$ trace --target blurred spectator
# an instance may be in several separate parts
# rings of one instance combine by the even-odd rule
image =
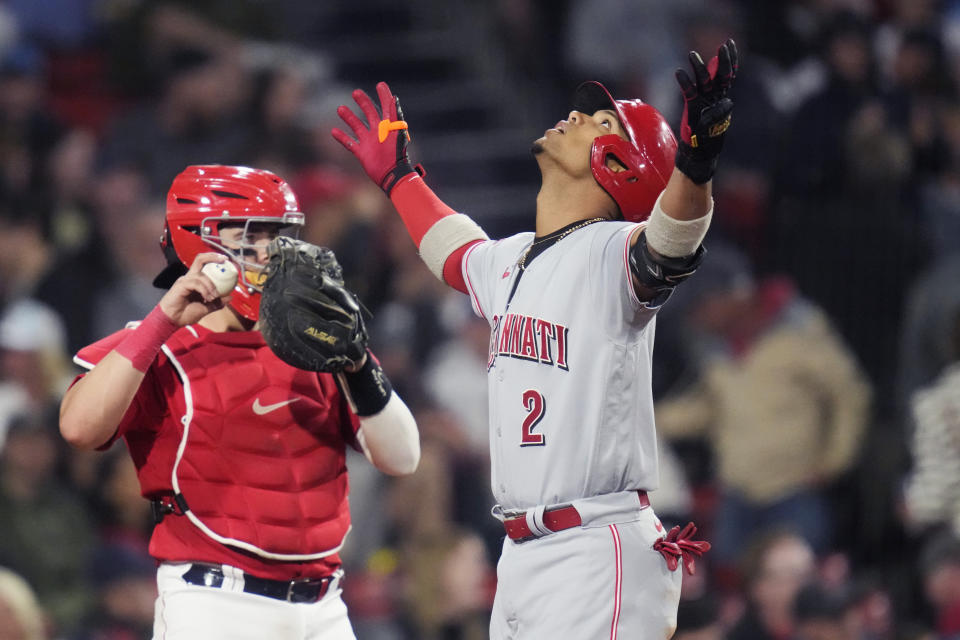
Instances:
[[[318,154],[308,134],[309,127],[303,116],[309,96],[329,80],[322,58],[306,50],[298,51],[269,48],[262,45],[249,53],[249,56],[262,55],[264,68],[255,70],[254,79],[256,83],[254,95],[254,131],[250,149],[251,163],[256,166],[269,166],[277,172],[293,175],[297,168],[318,161]]]
[[[95,14],[94,10],[97,0],[47,0],[41,4],[28,0],[7,0],[6,5],[15,17],[22,35],[55,50],[63,50],[79,47],[92,39],[95,29]]]
[[[828,69],[828,82],[823,89],[809,98],[795,113],[782,146],[775,192],[770,256],[773,268],[789,273],[803,292],[818,303],[831,317],[877,388],[876,397],[880,411],[891,410],[896,354],[888,347],[900,334],[901,300],[917,260],[915,214],[907,199],[913,187],[912,153],[906,131],[898,124],[888,96],[880,92],[871,39],[873,24],[850,12],[837,13],[823,39],[822,53]],[[818,238],[812,246],[798,242],[798,238]]]
[[[711,3],[709,7],[698,10],[684,22],[684,47],[691,50],[707,52],[712,56],[716,43],[732,36],[737,42],[741,58],[750,69],[750,73],[741,74],[732,93],[738,112],[738,135],[724,142],[724,170],[714,183],[715,209],[724,213],[715,217],[711,234],[714,239],[720,235],[739,246],[757,263],[766,259],[767,243],[766,239],[773,176],[769,168],[775,165],[785,118],[781,110],[775,103],[771,87],[780,73],[761,58],[752,56],[748,43],[742,42],[739,16],[723,9],[724,5]],[[678,122],[682,102],[675,99],[662,108],[669,122]],[[671,68],[669,74],[660,81],[665,90],[675,91],[674,73]]]
[[[490,338],[490,329],[487,321],[471,312],[469,300],[461,295],[447,295],[443,301],[444,320],[451,338],[438,348],[434,356],[424,369],[425,383],[432,399],[440,407],[454,415],[464,428],[464,434],[470,448],[485,461],[489,456],[489,437],[487,377],[486,373]]]
[[[38,199],[45,185],[43,180],[47,158],[62,133],[62,127],[46,108],[43,79],[44,65],[44,52],[29,42],[23,41],[0,57],[0,192],[6,201],[25,206]]]
[[[691,520],[700,521],[694,514],[694,497],[682,461],[671,445],[665,442],[662,437],[658,439],[658,460],[660,479],[659,489],[649,492],[651,501],[655,508],[658,517],[667,529],[675,525],[684,525]],[[697,579],[691,576],[685,581],[684,590],[688,584]],[[704,557],[701,561],[708,563],[710,557]]]
[[[60,397],[73,377],[66,350],[66,337],[64,323],[54,311],[42,303],[28,299],[22,299],[7,307],[0,317],[0,378],[17,383],[28,393],[33,408],[39,411],[58,405]]]
[[[49,422],[29,413],[13,423],[8,430],[6,443],[0,455],[0,522],[4,523],[3,534],[0,538],[0,564],[9,567],[24,576],[36,590],[40,601],[55,621],[58,631],[67,633],[75,630],[91,606],[91,595],[86,585],[84,571],[94,539],[94,531],[84,505],[69,487],[62,484],[55,475],[58,441],[55,418]]]
[[[183,167],[195,163],[201,157],[205,163],[244,164],[252,133],[250,121],[245,116],[250,90],[249,78],[237,59],[198,48],[182,48],[173,51],[166,60],[162,94],[154,105],[137,109],[115,122],[108,132],[102,150],[101,163],[104,168],[134,167],[144,172],[152,193],[161,194]]]
[[[156,221],[163,219],[165,208],[161,202],[140,204],[135,210],[125,212],[125,220],[116,224],[105,225],[104,234],[113,276],[110,280],[110,286],[104,288],[96,295],[93,313],[93,330],[96,335],[108,335],[124,327],[126,323],[146,316],[159,300],[163,291],[152,286],[153,277],[167,266],[161,253],[156,250],[162,228]]]
[[[295,175],[291,185],[299,199],[306,221],[301,237],[311,243],[332,248],[344,270],[347,284],[370,310],[375,312],[383,300],[384,290],[374,282],[390,257],[377,250],[379,220],[386,219],[385,208],[390,203],[383,198],[382,191],[367,180],[361,181],[334,166],[316,164],[304,168]]]
[[[492,606],[494,577],[482,542],[479,537],[467,531],[450,527],[436,535],[418,537],[403,556],[407,584],[406,597],[413,637],[423,640],[457,639],[462,640],[479,640],[489,637],[489,614]]]
[[[416,473],[395,480],[390,491],[390,514],[398,535],[400,546],[416,544],[417,539],[437,538],[454,523],[461,522],[460,516],[471,518],[481,517],[496,522],[481,506],[472,503],[469,510],[464,508],[463,502],[470,502],[467,495],[484,495],[485,501],[490,488],[487,483],[477,482],[477,473],[485,467],[473,459],[473,452],[461,426],[452,414],[439,409],[424,409],[416,412],[421,438],[421,460]],[[473,490],[470,494],[461,493],[456,490],[471,485]],[[467,476],[457,483],[458,474]]]
[[[951,363],[932,384],[917,391],[912,396],[913,437],[912,441],[913,469],[907,480],[904,500],[907,522],[917,528],[946,524],[960,538],[960,306],[956,306],[948,317],[953,320],[947,324],[949,340],[946,351]]]
[[[926,31],[939,40],[940,36],[939,29],[941,21],[938,11],[938,0],[890,0],[887,4],[891,10],[891,14],[877,30],[875,48],[880,67],[887,78],[896,75],[898,65],[903,62],[897,59],[905,41],[910,39],[911,35],[921,31]],[[926,75],[926,81],[936,82],[942,80],[943,76]]]
[[[98,251],[96,246],[100,232],[93,214],[94,161],[97,153],[96,139],[90,131],[74,129],[64,135],[53,150],[47,167],[48,191],[43,194],[50,222],[50,241],[56,251],[82,255],[85,260],[96,260]]]
[[[960,308],[960,252],[934,263],[917,277],[911,287],[904,306],[904,327],[899,338],[898,407],[909,411],[909,404],[914,393],[921,388],[930,386],[953,360],[951,343],[954,339],[955,310]]]
[[[65,326],[67,345],[71,346],[89,336],[93,297],[102,285],[104,278],[97,265],[65,252],[58,253],[45,236],[39,219],[31,214],[14,215],[4,211],[0,215],[5,231],[0,236],[0,273],[5,274],[0,286],[3,301],[9,303],[21,298],[32,298],[52,308],[63,318],[70,318],[70,322]]]
[[[152,98],[165,73],[165,62],[175,51],[187,49],[201,50],[211,54],[224,54],[236,57],[243,37],[265,38],[275,35],[275,9],[251,0],[189,2],[182,0],[158,0],[151,2],[122,2],[110,3],[110,11],[104,11],[106,37],[104,46],[110,61],[110,71],[114,84],[130,96]]]
[[[675,303],[687,312],[694,339],[698,382],[689,389],[662,398],[656,405],[657,430],[666,438],[703,434],[713,446],[721,494],[712,536],[712,560],[720,567],[731,567],[750,534],[778,524],[793,527],[818,551],[827,551],[832,541],[832,516],[824,491],[854,464],[868,415],[870,390],[859,368],[823,312],[795,291],[788,281],[776,277],[755,284],[748,265],[740,253],[714,246],[709,259],[683,289],[677,289]]]
[[[841,13],[835,17],[824,35],[821,53],[828,70],[827,84],[800,106],[787,128],[789,138],[783,142],[786,153],[780,156],[783,163],[780,173],[781,187],[786,194],[808,196],[836,193],[846,177],[842,161],[841,147],[850,121],[866,100],[876,95],[876,72],[872,58],[870,24],[852,13]]]
[[[730,640],[776,640],[792,637],[797,628],[797,621],[794,611],[794,602],[797,595],[805,586],[812,583],[815,575],[815,559],[813,551],[803,539],[789,532],[770,530],[762,532],[751,540],[743,539],[748,544],[743,561],[744,589],[747,600],[747,611],[726,637]]]
[[[936,155],[927,161],[927,168],[938,172],[925,182],[918,193],[924,234],[921,239],[929,256],[931,265],[944,261],[957,251],[956,243],[950,240],[960,235],[960,107],[955,99],[943,99],[925,111],[930,114],[923,123],[914,123],[916,128],[923,124],[923,135],[929,135],[933,140],[928,144],[935,149],[927,155]]]
[[[535,82],[537,86],[537,93],[554,94],[563,84],[566,59],[566,43],[563,37],[569,15],[580,4],[567,0],[499,0],[494,3],[495,31],[500,38],[506,55],[523,79]],[[604,10],[598,7],[600,14]]]
[[[154,523],[150,503],[142,498],[137,480],[136,467],[124,447],[118,446],[111,449],[106,455],[100,454],[97,459],[96,476],[91,489],[96,492],[94,500],[97,504],[96,514],[100,540],[112,544],[134,549],[146,554],[150,536]]]
[[[156,564],[146,551],[146,547],[138,550],[124,545],[104,545],[95,550],[91,559],[90,578],[96,598],[96,604],[91,615],[84,623],[80,632],[69,640],[127,640],[146,639],[152,637],[154,610],[154,604],[157,597]]]
[[[796,623],[796,632],[794,636],[795,640],[856,640],[845,620],[846,607],[843,598],[828,591],[819,585],[808,585],[797,594],[794,605],[794,615]]]
[[[45,616],[30,585],[20,576],[9,569],[0,566],[0,637],[4,640],[44,640],[50,637],[47,632]]]
[[[28,394],[21,384],[14,381],[2,381],[0,385],[0,452],[2,452],[9,426],[21,415],[31,410],[31,402]]]
[[[666,4],[652,0],[643,0],[627,3],[616,0],[604,0],[590,3],[572,2],[570,8],[571,14],[568,20],[568,65],[577,82],[587,79],[602,80],[614,95],[637,95],[659,109],[669,109],[676,103],[676,81],[673,77],[674,70],[685,64],[684,50],[676,46],[683,40],[682,35],[685,21],[699,12],[706,12],[713,16],[731,7],[728,2],[718,1],[707,4],[693,0],[680,0]],[[619,42],[617,55],[607,55],[610,42]],[[708,52],[717,44],[711,43]]]
[[[720,617],[718,602],[711,596],[706,596],[693,600],[680,600],[677,615],[677,628],[672,640],[722,640],[725,636]]]
[[[935,618],[935,628],[939,638],[946,640],[960,636],[960,542],[952,532],[946,532],[930,539],[922,550],[919,567],[922,578],[927,601],[932,608]]]
[[[879,583],[876,577],[865,577],[854,581],[850,587],[847,602],[847,623],[854,636],[860,640],[894,640],[894,638],[907,637],[905,624],[898,625],[895,608],[889,591]]]
[[[371,347],[377,354],[394,387],[413,410],[427,404],[421,367],[432,358],[434,351],[442,344],[445,337],[439,311],[439,301],[446,292],[446,287],[430,273],[416,253],[409,250],[409,240],[400,217],[393,215],[379,219],[373,249],[382,254],[377,261],[380,271],[375,274],[367,297],[375,301],[379,299],[378,295],[385,295],[387,301],[379,307],[370,329]]]

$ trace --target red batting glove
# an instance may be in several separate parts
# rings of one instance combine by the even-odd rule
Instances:
[[[398,99],[394,96],[385,82],[379,82],[376,87],[380,102],[379,110],[365,92],[359,89],[353,91],[352,96],[366,119],[366,124],[345,105],[338,106],[337,113],[353,133],[353,138],[338,128],[333,128],[330,134],[359,160],[365,172],[388,195],[400,178],[414,172],[423,174],[422,169],[411,165],[406,149],[410,138]]]
[[[711,547],[710,542],[691,540],[698,529],[691,521],[681,530],[679,526],[673,527],[664,538],[659,538],[652,547],[663,556],[670,571],[675,571],[682,559],[684,568],[689,575],[695,575],[695,559],[707,552]]]

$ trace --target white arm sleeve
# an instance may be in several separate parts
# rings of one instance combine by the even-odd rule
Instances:
[[[443,217],[431,226],[424,235],[419,246],[420,256],[430,270],[438,279],[443,280],[443,268],[448,257],[455,251],[471,241],[489,239],[485,232],[470,218],[463,214],[456,214]]]
[[[357,433],[357,439],[367,459],[379,470],[390,475],[405,475],[415,472],[420,458],[420,447],[418,427],[410,411],[398,394],[394,392],[382,410],[374,415],[360,418],[360,427]]]
[[[663,256],[670,257],[686,257],[697,251],[707,232],[712,218],[713,208],[712,200],[709,211],[703,216],[693,220],[683,221],[675,219],[666,214],[661,207],[662,192],[656,202],[647,224],[645,231],[647,246]]]

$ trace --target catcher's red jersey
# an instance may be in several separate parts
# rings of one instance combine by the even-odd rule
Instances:
[[[189,508],[187,515],[169,515],[155,528],[149,551],[159,560],[212,562],[233,565],[260,576],[280,579],[324,575],[339,565],[338,551],[350,526],[345,445],[354,445],[359,420],[348,408],[330,375],[307,372],[285,365],[267,348],[259,332],[214,333],[196,324],[175,332],[149,370],[115,436],[125,439],[138,472],[142,494],[148,498],[180,492]],[[124,336],[120,332],[80,351],[75,361],[90,368]]]

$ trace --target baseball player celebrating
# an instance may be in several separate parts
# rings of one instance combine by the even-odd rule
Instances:
[[[681,69],[676,73],[685,101],[679,146],[662,115],[639,100],[615,100],[599,82],[583,83],[576,92],[573,110],[533,144],[542,177],[536,210],[536,231],[492,242],[474,222],[443,204],[426,185],[406,154],[408,133],[398,101],[385,83],[378,84],[379,110],[362,90],[352,93],[367,123],[344,105],[337,112],[353,135],[336,128],[331,133],[356,159],[392,200],[428,267],[447,284],[470,296],[475,312],[487,320],[491,329],[488,365],[492,488],[498,503],[493,514],[503,521],[506,535],[498,568],[498,585],[490,626],[490,638],[667,638],[674,632],[680,588],[680,563],[692,571],[694,558],[710,546],[693,540],[694,525],[665,533],[650,506],[646,491],[657,489],[658,475],[651,383],[651,362],[656,312],[677,285],[694,272],[704,253],[701,245],[712,215],[711,181],[734,105],[727,95],[738,69],[737,50],[732,39],[706,64],[695,51],[689,55],[693,76]]]
[[[82,349],[74,360],[89,370],[66,393],[61,406],[60,433],[75,447],[100,450],[123,437],[137,468],[142,494],[152,501],[157,519],[149,550],[159,563],[154,637],[167,639],[302,638],[336,640],[354,638],[339,587],[342,572],[338,555],[350,527],[345,446],[356,446],[379,470],[392,474],[412,473],[419,460],[419,438],[414,420],[368,351],[358,304],[344,288],[331,253],[286,237],[274,241],[283,229],[302,226],[304,217],[288,184],[269,171],[227,166],[190,166],[176,177],[168,194],[166,224],[161,244],[170,264],[154,283],[169,290],[145,320]],[[264,310],[273,309],[273,342],[300,345],[281,352],[316,353],[319,349],[302,341],[344,347],[323,364],[306,357],[302,368],[291,367],[268,347],[258,327],[262,294]],[[284,330],[276,318],[287,315],[293,328],[307,324],[313,330]],[[273,300],[260,291],[279,281]],[[310,309],[328,309],[331,323]]]

